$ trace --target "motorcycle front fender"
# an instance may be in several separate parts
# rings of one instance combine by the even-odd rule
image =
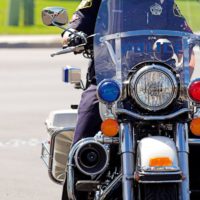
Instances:
[[[139,182],[147,183],[160,182],[181,182],[182,177],[181,176],[181,172],[178,163],[178,158],[177,153],[176,146],[173,140],[167,137],[161,136],[150,136],[152,137],[147,137],[142,139],[139,143],[138,145],[137,152],[136,175],[137,173],[138,178],[137,178]]]

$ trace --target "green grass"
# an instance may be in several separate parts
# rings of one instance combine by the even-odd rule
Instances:
[[[8,14],[9,0],[0,0],[1,1],[0,12],[0,34],[53,34],[62,32],[58,28],[54,27],[48,27],[44,25],[43,24],[41,18],[41,10],[46,7],[55,6],[64,7],[68,10],[67,11],[70,18],[78,5],[80,1],[74,0],[35,0],[35,10],[34,12],[35,16],[34,21],[35,19],[35,25],[33,26],[24,26],[23,23],[23,14],[21,14],[20,19],[20,23],[19,27],[11,26],[7,26],[8,20]]]
[[[42,24],[41,17],[41,11],[44,7],[51,6],[59,6],[64,7],[68,10],[69,17],[71,17],[73,13],[80,1],[81,0],[35,0],[35,25],[33,26],[23,26],[23,17],[21,13],[20,27],[7,26],[8,18],[8,9],[9,1],[11,0],[0,0],[1,1],[0,12],[0,34],[58,34],[61,32],[58,28],[54,27],[46,27],[46,26]],[[193,30],[194,31],[200,31],[200,2],[193,0],[178,0],[176,1],[182,13],[186,18],[190,26]]]
[[[186,18],[189,25],[192,29],[194,31],[200,31],[200,1],[184,0],[185,1],[181,0],[177,0],[179,1],[176,1],[181,11],[181,12]]]

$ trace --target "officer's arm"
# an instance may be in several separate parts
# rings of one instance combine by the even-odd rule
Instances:
[[[73,15],[68,25],[68,28],[75,31],[81,31],[88,35],[90,35],[94,33],[94,29],[97,15],[99,7],[101,1],[99,0],[82,0],[78,7],[76,11]],[[69,36],[69,34],[68,32],[64,32],[62,35],[64,44],[67,44]]]

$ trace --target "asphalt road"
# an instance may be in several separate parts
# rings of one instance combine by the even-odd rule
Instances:
[[[61,186],[57,185],[50,181],[46,168],[40,159],[41,141],[46,138],[46,132],[44,122],[51,110],[62,109],[68,108],[71,103],[75,104],[79,102],[81,91],[74,90],[72,86],[62,83],[62,69],[66,64],[81,67],[84,75],[87,64],[87,60],[79,56],[74,57],[73,54],[59,56],[54,58],[48,56],[56,49],[0,49],[0,157],[1,161],[0,168],[0,200],[59,200],[61,196]],[[200,70],[194,74],[200,77]],[[200,63],[199,56],[197,61]]]
[[[74,59],[73,54],[51,58],[49,55],[57,49],[0,49],[0,161],[0,200],[59,200],[61,196],[61,186],[55,184],[49,179],[47,171],[40,158],[41,146],[41,141],[46,138],[46,132],[44,123],[50,111],[53,110],[69,108],[70,103],[79,103],[80,91],[74,90],[73,87],[62,82],[62,68],[69,64],[82,67],[84,74],[87,64],[87,60],[78,56]]]

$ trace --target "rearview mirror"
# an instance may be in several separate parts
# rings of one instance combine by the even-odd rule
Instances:
[[[47,7],[42,10],[42,20],[45,25],[50,26],[58,25],[58,26],[62,25],[60,26],[67,24],[68,22],[68,17],[67,12],[64,8],[60,7]]]

